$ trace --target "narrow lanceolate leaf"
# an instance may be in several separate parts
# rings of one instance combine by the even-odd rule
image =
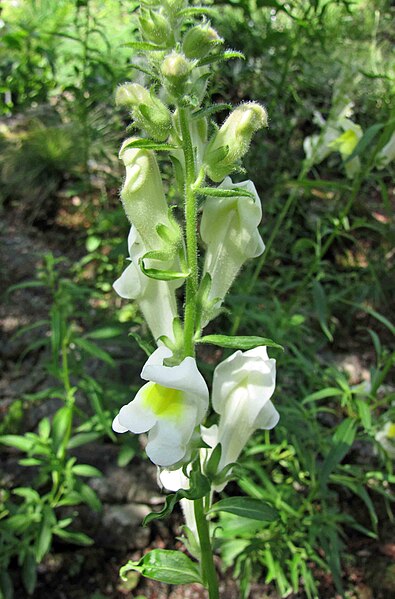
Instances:
[[[231,190],[211,187],[198,188],[197,193],[200,195],[229,198],[236,197],[249,197],[254,198],[254,195],[250,192],[246,190],[241,188],[235,187]]]
[[[187,555],[178,551],[155,549],[146,554],[140,561],[136,562],[130,561],[120,569],[120,575],[123,580],[126,580],[125,574],[130,571],[136,571],[148,578],[169,584],[188,584],[196,582],[202,583],[197,564],[190,559]]]
[[[152,268],[146,268],[144,265],[144,260],[140,258],[139,264],[141,269],[144,274],[150,278],[158,280],[170,281],[174,280],[185,279],[189,276],[190,272],[183,272]]]
[[[219,53],[207,56],[207,57],[199,61],[198,66],[202,66],[214,63],[219,61],[223,61],[233,59],[240,59],[245,60],[245,56],[241,52],[228,50],[224,52]]]
[[[216,10],[212,8],[201,6],[197,6],[195,7],[191,7],[183,9],[179,14],[186,17],[191,16],[207,15],[211,15],[215,16],[216,14]]]
[[[137,42],[129,42],[122,44],[125,47],[130,47],[136,50],[141,52],[150,51],[162,51],[162,53],[165,49],[164,47],[160,47],[154,44],[147,42],[141,42],[135,41]]]
[[[30,450],[33,445],[33,441],[22,436],[16,435],[2,435],[0,438],[0,443],[26,452]]]
[[[349,451],[354,441],[357,430],[357,425],[354,419],[347,418],[339,425],[334,434],[332,440],[331,447],[328,452],[320,469],[319,476],[321,485],[326,485],[331,474]]]
[[[166,496],[165,505],[160,512],[151,512],[143,519],[143,526],[146,526],[153,521],[157,519],[162,519],[169,516],[172,512],[177,502],[184,498],[191,500],[200,499],[210,493],[211,486],[209,480],[205,476],[198,473],[193,473],[190,480],[191,488],[189,489],[181,489],[174,493]]]
[[[283,350],[283,347],[272,340],[267,338],[256,336],[238,336],[216,335],[208,335],[196,340],[197,343],[209,344],[218,346],[219,347],[244,350],[247,350],[262,346],[272,347]]]
[[[233,107],[232,104],[226,103],[216,103],[205,108],[199,109],[192,113],[192,120],[198,120],[202,118],[211,116],[211,115],[221,111],[228,110],[232,110]]]
[[[229,497],[221,500],[215,503],[210,510],[211,513],[220,512],[220,511],[229,513],[246,518],[269,522],[277,520],[278,515],[275,509],[268,504],[256,498],[246,497],[241,496],[239,497]]]
[[[137,148],[158,151],[168,151],[178,149],[178,146],[171,144],[156,142],[156,141],[144,138],[135,140],[128,142],[130,143],[125,144],[125,148]]]

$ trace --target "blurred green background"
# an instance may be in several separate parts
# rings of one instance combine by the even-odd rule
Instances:
[[[269,113],[269,129],[256,135],[244,164],[262,199],[263,215],[261,231],[267,249],[260,259],[247,264],[226,300],[227,310],[215,324],[215,332],[256,334],[275,339],[286,352],[270,351],[278,366],[278,385],[274,399],[282,417],[274,432],[255,435],[243,459],[241,480],[227,491],[265,499],[278,509],[282,517],[262,530],[262,523],[223,514],[215,540],[221,560],[223,598],[389,598],[395,594],[395,527],[392,514],[395,448],[394,323],[394,164],[395,148],[393,7],[391,0],[231,0],[207,3],[214,9],[212,24],[230,47],[246,54],[246,61],[233,60],[212,69],[211,100],[235,105],[246,100],[262,101]],[[161,501],[154,467],[145,459],[138,438],[115,437],[110,425],[116,411],[140,384],[139,373],[152,342],[135,305],[119,300],[111,285],[124,268],[128,225],[117,195],[123,176],[116,154],[130,121],[114,104],[114,89],[127,80],[143,82],[141,57],[124,44],[138,38],[135,14],[139,3],[122,0],[3,0],[0,16],[0,179],[2,304],[0,308],[0,392],[0,598],[48,598],[202,597],[130,577],[125,583],[118,579],[119,566],[151,547],[174,547],[174,535],[180,532],[181,514],[147,529],[138,528],[143,515]],[[199,357],[207,381],[222,355],[206,350]],[[161,162],[169,197],[174,199],[171,164]],[[227,568],[234,568],[237,588]]]

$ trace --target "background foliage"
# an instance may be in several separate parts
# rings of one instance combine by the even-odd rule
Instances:
[[[393,593],[393,564],[380,562],[379,584],[356,549],[374,552],[387,546],[393,530],[391,439],[383,449],[381,430],[395,420],[393,373],[393,170],[386,148],[394,132],[394,64],[391,2],[383,0],[233,0],[212,3],[214,25],[229,44],[246,55],[246,62],[232,61],[215,68],[211,87],[214,101],[234,104],[251,98],[266,104],[271,127],[255,139],[245,165],[261,196],[263,207],[262,235],[267,249],[257,264],[248,264],[230,295],[220,324],[223,333],[259,334],[277,340],[287,351],[270,353],[278,360],[278,385],[275,400],[282,418],[275,432],[254,437],[243,461],[240,488],[247,496],[266,499],[278,509],[282,517],[268,526],[228,514],[222,515],[216,539],[224,568],[235,565],[242,598],[254,592],[254,580],[267,592],[304,597],[358,596],[363,585],[379,598]],[[84,503],[93,511],[103,508],[91,482],[101,475],[91,451],[89,465],[79,460],[78,448],[118,445],[118,466],[135,469],[143,458],[133,438],[116,438],[111,430],[112,416],[139,382],[138,373],[151,342],[135,306],[118,300],[110,287],[123,268],[128,227],[116,197],[122,175],[115,156],[125,128],[125,116],[114,109],[114,88],[126,80],[140,80],[139,59],[125,44],[135,38],[134,12],[138,4],[124,0],[8,0],[2,5],[0,62],[1,78],[0,131],[3,274],[10,287],[4,296],[0,322],[5,340],[1,358],[4,368],[1,433],[3,489],[0,493],[0,591],[5,599],[27,593],[45,597],[36,566],[68,542],[89,546],[93,542],[77,515]],[[201,355],[205,376],[211,377],[213,357],[207,349]],[[329,128],[346,137],[329,148],[325,135]],[[341,119],[345,116],[361,129],[355,141]],[[15,372],[27,381],[22,390],[9,391]],[[32,369],[45,374],[38,390],[33,383]],[[307,140],[316,135],[316,151],[309,154]],[[10,233],[24,236],[20,244],[10,245]],[[118,597],[115,586],[104,595]],[[171,165],[162,165],[170,180]]]

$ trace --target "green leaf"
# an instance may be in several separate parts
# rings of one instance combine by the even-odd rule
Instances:
[[[345,456],[353,444],[356,434],[357,427],[355,422],[352,418],[347,418],[337,428],[333,436],[331,446],[326,456],[322,465],[319,469],[319,477],[321,485],[326,485],[330,476],[330,475]]]
[[[130,561],[120,569],[120,575],[123,580],[126,580],[125,574],[130,571],[137,571],[147,578],[170,584],[190,584],[195,582],[202,583],[197,563],[193,562],[188,556],[181,552],[161,549],[155,549],[146,554],[140,561],[136,562]]]
[[[28,594],[31,595],[34,591],[36,585],[37,577],[36,559],[32,553],[28,551],[25,556],[25,558],[22,567],[22,578],[23,584]]]
[[[90,546],[95,542],[85,534],[80,532],[76,532],[65,530],[56,526],[53,530],[53,533],[60,538],[66,541],[79,545],[86,546]]]
[[[135,340],[138,345],[144,352],[148,357],[155,351],[155,349],[150,342],[144,339],[137,333],[132,331],[132,332],[129,333],[130,338],[131,337]]]
[[[29,487],[19,487],[14,489],[13,489],[12,493],[16,495],[24,498],[29,502],[34,503],[38,503],[40,500],[40,496],[38,492],[36,490]]]
[[[168,151],[178,149],[180,147],[173,144],[170,144],[157,142],[153,140],[142,138],[139,139],[136,139],[129,142],[125,145],[125,148],[137,148],[149,150],[160,151]]]
[[[138,41],[134,42],[129,42],[122,44],[125,47],[130,47],[138,51],[144,52],[147,51],[162,51],[162,52],[166,49],[162,47],[158,47],[157,45],[147,42],[141,42]]]
[[[101,471],[94,467],[90,465],[84,464],[78,464],[72,467],[72,469],[73,473],[79,476],[86,477],[102,477],[103,475]]]
[[[219,197],[231,198],[236,197],[247,197],[254,198],[255,196],[250,192],[241,188],[237,187],[232,188],[231,190],[212,187],[203,187],[205,188],[200,188],[196,190],[196,194],[208,196]]]
[[[343,395],[343,391],[337,388],[328,387],[308,395],[302,400],[302,404],[304,404],[317,401],[331,397],[339,396]]]
[[[85,338],[96,339],[108,339],[116,337],[121,335],[124,331],[123,327],[111,326],[103,327],[86,333]]]
[[[249,497],[239,496],[241,497],[229,497],[216,502],[209,511],[209,513],[226,512],[249,519],[271,522],[278,519],[278,515],[275,509],[268,504],[258,499]]]
[[[180,499],[185,498],[191,500],[199,499],[210,493],[211,485],[208,479],[197,470],[193,469],[190,475],[190,489],[179,489],[176,493],[167,495],[165,501],[165,505],[160,512],[152,512],[145,517],[143,521],[143,526],[147,526],[151,522],[157,519],[163,519],[171,514],[176,504]]]
[[[12,580],[7,570],[2,570],[0,573],[0,599],[13,599],[14,595],[14,592]]]
[[[131,445],[126,445],[126,444],[121,447],[117,459],[117,464],[119,467],[123,467],[127,466],[137,453],[136,448]]]
[[[41,562],[49,550],[51,546],[52,536],[52,524],[56,521],[53,513],[51,509],[47,508],[44,513],[44,516],[41,525],[40,531],[37,539],[35,552],[37,561],[38,563]]]
[[[0,443],[8,446],[13,447],[22,451],[27,452],[32,448],[33,444],[33,440],[25,438],[25,437],[17,435],[2,435],[0,438]]]
[[[226,103],[217,103],[204,108],[202,108],[192,113],[192,120],[198,120],[202,118],[208,117],[218,112],[226,110],[230,110],[233,108],[232,104]]]
[[[52,428],[52,435],[54,447],[56,451],[63,445],[64,439],[68,437],[68,432],[71,428],[73,415],[73,406],[66,405],[59,409],[56,413],[53,419]]]
[[[206,56],[208,57],[201,59],[198,63],[198,67],[214,63],[219,61],[223,61],[233,59],[240,59],[245,60],[245,56],[241,52],[229,50],[221,53],[217,53],[212,55]]]
[[[283,350],[284,348],[270,339],[257,336],[239,336],[217,335],[207,335],[196,340],[196,343],[210,344],[225,348],[230,348],[243,350],[247,350],[262,346],[272,347]]]
[[[95,357],[113,367],[115,363],[110,354],[85,338],[79,337],[72,340],[76,345],[89,354]]]
[[[102,505],[98,497],[95,492],[91,487],[86,484],[81,484],[78,491],[83,501],[90,507],[95,511],[101,511]]]
[[[316,313],[322,330],[327,338],[331,343],[333,340],[333,336],[330,331],[328,327],[328,306],[327,299],[326,295],[322,286],[316,279],[313,283],[313,299]]]
[[[79,433],[72,437],[68,443],[67,448],[69,449],[73,449],[80,446],[87,444],[101,437],[102,435],[101,433],[92,431],[93,432],[85,432]]]
[[[216,9],[203,6],[198,6],[194,7],[189,7],[184,9],[179,12],[180,16],[184,16],[186,17],[190,16],[211,15],[216,17],[217,13]]]

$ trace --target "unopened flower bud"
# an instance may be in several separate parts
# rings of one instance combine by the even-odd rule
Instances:
[[[158,141],[164,141],[169,136],[172,126],[171,114],[167,107],[152,93],[151,93],[142,86],[136,83],[126,83],[118,88],[116,95],[116,105],[125,106],[130,110],[137,125],[144,130],[154,139]]]
[[[253,134],[260,129],[268,125],[267,113],[265,109],[257,103],[252,102],[243,104],[237,108],[231,113],[222,126],[214,135],[207,146],[204,158],[208,175],[213,181],[218,182],[222,180],[235,169],[237,161],[245,155],[248,150]]]
[[[166,56],[161,66],[161,71],[170,92],[175,95],[182,95],[191,69],[191,65],[184,55],[176,52],[173,52],[167,56]]]
[[[195,26],[189,29],[184,38],[183,45],[183,50],[188,59],[199,59],[204,57],[216,46],[223,43],[223,39],[219,37],[218,33],[211,27],[208,24]]]
[[[150,42],[166,48],[171,46],[174,39],[172,29],[169,22],[164,15],[156,11],[146,10],[142,10],[139,20],[141,32],[144,39]]]
[[[126,178],[121,191],[121,197],[124,209],[130,223],[134,225],[144,244],[148,250],[156,249],[161,246],[162,242],[155,227],[160,223],[168,223],[168,208],[163,189],[162,181],[155,155],[153,151],[128,146],[135,139],[131,138],[125,141],[121,148],[119,156],[126,168]]]

